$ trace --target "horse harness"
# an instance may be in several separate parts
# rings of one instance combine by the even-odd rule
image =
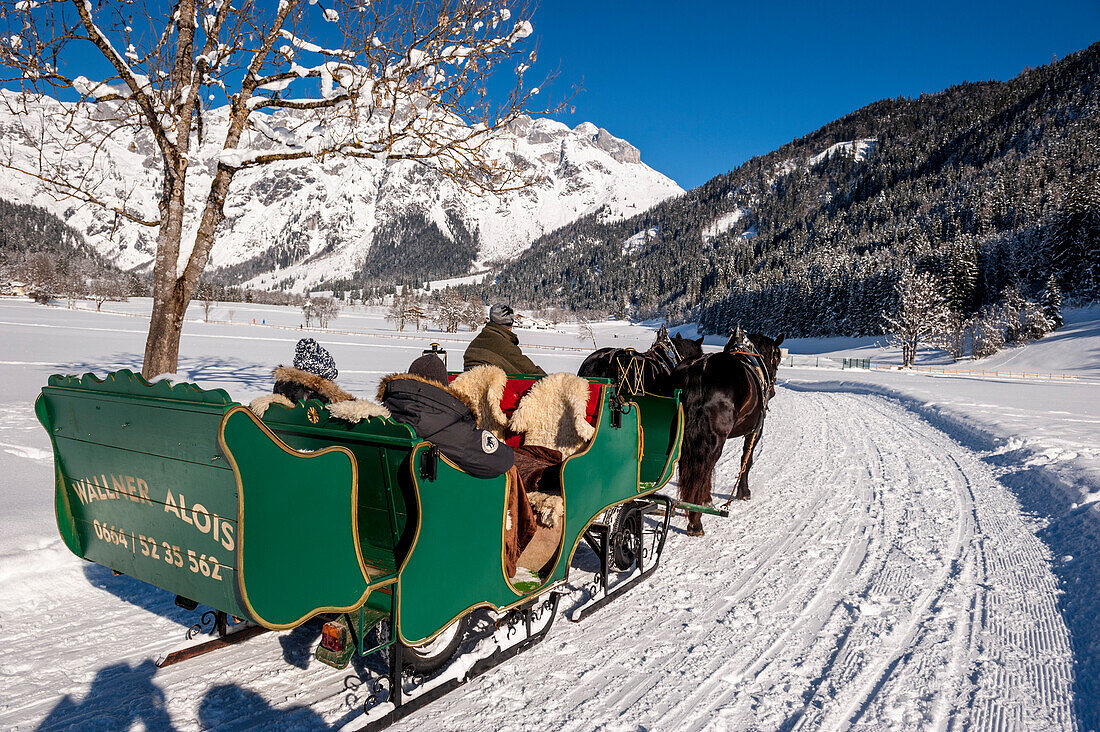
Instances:
[[[667,331],[662,328],[657,340],[646,353],[640,354],[633,348],[626,348],[616,355],[614,362],[618,372],[617,390],[620,394],[624,392],[632,396],[645,395],[644,376],[642,369],[642,363],[647,360],[652,360],[660,370],[664,371],[664,376],[670,376],[681,359],[679,352],[672,340],[667,337]]]
[[[726,351],[731,355],[737,355],[745,357],[747,370],[752,377],[760,391],[762,403],[762,414],[767,411],[770,398],[770,392],[773,385],[762,356],[750,343],[747,349],[742,345],[743,350]]]

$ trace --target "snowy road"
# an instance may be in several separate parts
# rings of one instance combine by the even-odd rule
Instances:
[[[707,537],[692,540],[675,529],[656,575],[644,585],[577,625],[560,616],[547,641],[412,717],[393,729],[806,729],[881,728],[1070,729],[1095,726],[1096,700],[1075,697],[1074,647],[1060,608],[1056,561],[1036,535],[1044,526],[1023,511],[986,456],[960,444],[893,401],[880,396],[804,387],[779,390],[753,472],[753,500],[733,505],[730,519],[706,519]],[[140,721],[148,728],[314,728],[355,722],[356,711],[345,706],[344,675],[311,661],[317,626],[261,637],[241,647],[161,671],[145,660],[177,643],[191,618],[160,591],[79,561],[53,540],[24,553],[0,557],[0,728],[123,728]],[[731,483],[739,451],[729,442],[716,485]],[[49,481],[49,462],[34,470]]]

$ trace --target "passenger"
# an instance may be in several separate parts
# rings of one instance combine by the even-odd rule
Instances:
[[[303,338],[296,344],[293,367],[280,366],[274,373],[275,381],[273,393],[287,398],[291,404],[315,398],[325,404],[353,400],[353,396],[344,391],[333,382],[339,374],[334,360],[328,351],[311,338]]]
[[[492,306],[489,312],[489,321],[478,335],[471,341],[464,354],[464,370],[469,370],[479,365],[486,364],[495,365],[509,374],[522,374],[545,375],[546,372],[522,353],[518,345],[518,338],[511,330],[514,320],[514,310],[506,304],[499,303]]]
[[[386,376],[380,384],[378,400],[388,408],[393,420],[409,425],[418,436],[435,444],[443,454],[466,472],[477,477],[496,477],[508,471],[514,464],[513,450],[490,432],[477,427],[473,411],[463,397],[448,388],[446,369],[441,359],[435,355],[427,354],[418,358],[410,365],[408,373]]]
[[[505,569],[509,578],[514,576],[518,559],[536,532],[535,519],[514,464],[514,454],[511,448],[490,432],[477,427],[473,411],[465,399],[449,389],[446,369],[441,359],[433,354],[426,354],[413,361],[407,373],[387,376],[381,382],[377,399],[388,409],[393,420],[409,425],[418,436],[433,443],[441,453],[470,475],[489,479],[508,472],[510,489],[506,497],[508,519],[505,528]]]

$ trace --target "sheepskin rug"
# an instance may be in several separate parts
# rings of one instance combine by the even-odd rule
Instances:
[[[578,375],[567,373],[556,373],[539,380],[522,399],[512,416],[510,427],[514,433],[524,433],[524,444],[542,446],[557,450],[566,458],[584,449],[595,433],[595,428],[586,421],[586,411],[589,394],[589,382]]]

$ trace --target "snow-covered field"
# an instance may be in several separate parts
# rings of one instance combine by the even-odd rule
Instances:
[[[1041,342],[993,357],[997,364],[1078,376],[1065,382],[784,366],[752,475],[753,500],[732,506],[730,519],[707,518],[704,538],[688,539],[677,519],[660,568],[651,580],[577,625],[564,618],[572,596],[546,641],[394,727],[435,729],[1100,729],[1100,395],[1100,311],[1083,311],[1068,318],[1068,327]],[[175,607],[169,594],[75,558],[59,541],[52,514],[52,460],[46,435],[32,415],[32,402],[50,373],[137,367],[143,347],[147,300],[104,305],[117,313],[74,311],[0,299],[0,378],[6,387],[0,424],[0,505],[7,529],[0,533],[0,729],[316,729],[361,724],[361,712],[346,704],[346,676],[311,660],[320,627],[313,623],[162,670],[151,659],[178,644],[195,616]],[[210,316],[224,323],[187,323],[179,371],[245,401],[270,389],[270,369],[289,360],[300,333],[296,310],[234,304],[216,307]],[[345,390],[370,395],[382,374],[402,369],[433,339],[449,350],[454,369],[471,334],[395,333],[377,311],[345,311],[319,339],[335,356]],[[549,371],[575,369],[591,345],[567,327],[561,332],[521,331],[521,343]],[[648,346],[652,328],[610,321],[594,327],[597,345]],[[884,357],[861,342],[791,342],[791,352]],[[739,451],[729,445],[715,485],[731,484]],[[582,548],[575,563],[592,567]]]

